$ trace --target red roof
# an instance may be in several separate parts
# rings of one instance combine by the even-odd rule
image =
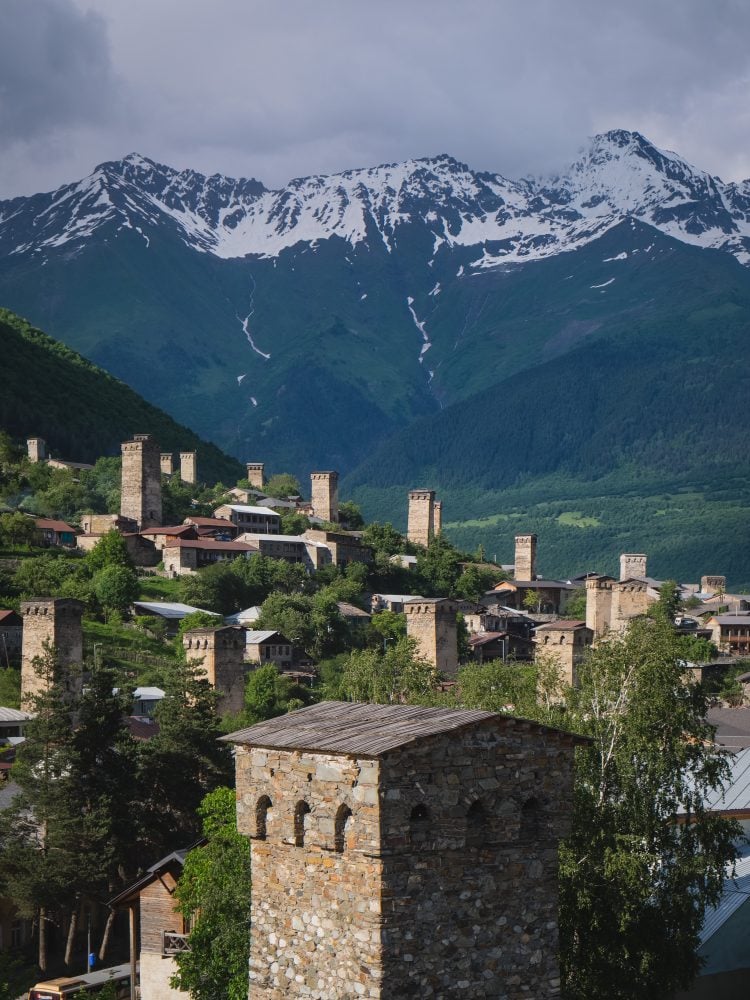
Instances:
[[[35,519],[35,524],[38,529],[46,530],[50,530],[58,532],[63,532],[75,534],[75,529],[64,521],[41,518]]]
[[[17,623],[13,619],[17,619],[18,626],[22,626],[22,619],[13,609],[7,610],[0,609],[0,624],[12,625]]]
[[[234,528],[235,526],[230,520],[220,518],[204,516],[192,516],[184,520],[186,524],[191,524],[202,527],[223,527]]]
[[[175,526],[159,526],[142,529],[140,535],[180,535],[194,531],[194,526],[187,524],[182,524]]]
[[[468,641],[471,646],[483,645],[503,638],[507,636],[508,632],[488,632],[470,636]]]

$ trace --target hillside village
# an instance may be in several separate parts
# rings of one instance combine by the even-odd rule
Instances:
[[[665,607],[671,631],[693,652],[683,660],[684,676],[710,694],[716,745],[730,749],[744,768],[750,734],[750,594],[735,593],[719,567],[708,565],[699,580],[681,583],[649,577],[647,553],[613,553],[612,577],[572,567],[569,580],[544,577],[544,538],[519,533],[507,564],[455,551],[443,534],[444,507],[431,488],[410,490],[406,536],[386,524],[365,525],[355,504],[340,502],[337,471],[314,471],[304,498],[291,477],[267,477],[262,461],[248,463],[246,480],[206,493],[197,452],[164,453],[151,435],[143,432],[122,443],[118,509],[81,511],[78,520],[9,511],[0,515],[3,544],[0,631],[4,697],[16,690],[17,700],[0,708],[6,750],[1,759],[0,811],[9,808],[14,792],[13,761],[46,696],[62,676],[75,705],[104,663],[130,703],[121,714],[130,739],[144,746],[164,737],[163,708],[173,695],[162,681],[178,663],[191,684],[202,678],[211,689],[212,734],[234,748],[239,830],[252,841],[254,939],[250,965],[251,996],[410,996],[417,983],[433,983],[424,996],[448,995],[458,979],[477,997],[558,996],[560,973],[556,957],[557,843],[569,828],[573,753],[585,740],[565,731],[562,690],[578,688],[580,671],[593,651]],[[39,964],[61,973],[80,960],[85,916],[109,962],[103,931],[112,932],[110,952],[131,966],[138,958],[142,1000],[186,995],[169,984],[191,929],[172,898],[190,842],[162,842],[163,856],[140,857],[107,900],[60,904],[61,917],[42,960],[40,921],[10,896],[0,901],[0,943],[36,947]],[[497,894],[519,912],[534,908],[534,928],[498,960],[492,935],[450,953],[428,943],[432,921],[465,923],[478,906],[488,926],[501,918]],[[497,739],[514,749],[518,763],[511,796],[520,810],[495,819],[487,813],[486,773],[475,748],[489,755]],[[94,466],[50,457],[43,439],[29,436],[19,467],[47,466],[77,478]],[[384,891],[402,900],[386,946],[364,914]],[[408,814],[409,836],[400,840],[398,811],[378,818],[376,802],[411,802],[420,781],[429,792]],[[442,811],[459,781],[471,787],[467,833]],[[420,890],[431,906],[411,904],[408,870],[429,842]],[[549,698],[552,727],[514,717],[542,696]],[[447,883],[468,889],[465,915],[443,913]],[[168,491],[177,485],[188,502],[180,520],[164,524]],[[469,701],[470,690],[484,676],[497,687],[493,703]],[[426,938],[411,973],[410,941],[417,925]],[[288,857],[289,844],[306,852],[302,875]],[[486,837],[505,846],[488,861],[480,847]],[[730,815],[748,820],[750,802],[742,802]],[[287,960],[297,971],[290,981],[277,968]],[[521,858],[527,881],[508,874]],[[181,831],[197,838],[195,821]],[[500,768],[497,787],[511,780]],[[540,678],[554,677],[544,695]]]

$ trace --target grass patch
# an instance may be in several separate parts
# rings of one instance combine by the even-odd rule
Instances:
[[[567,511],[560,514],[557,518],[557,522],[562,525],[583,528],[598,527],[602,522],[596,517],[583,515],[581,511]]]
[[[157,600],[180,601],[180,593],[181,581],[178,579],[155,576],[148,576],[139,578],[141,600]]]

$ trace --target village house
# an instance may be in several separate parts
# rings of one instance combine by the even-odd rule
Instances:
[[[294,645],[279,632],[274,630],[247,630],[245,637],[245,661],[255,667],[273,663],[281,669],[291,668],[294,662]]]
[[[173,852],[149,867],[141,878],[120,893],[108,903],[113,910],[128,910],[130,961],[133,982],[135,982],[136,963],[139,962],[140,987],[139,1000],[185,1000],[186,994],[172,987],[169,980],[178,972],[174,957],[189,947],[187,941],[190,927],[179,911],[174,894],[189,848],[184,848]]]
[[[184,519],[184,524],[194,526],[197,532],[197,537],[211,537],[217,540],[227,541],[234,540],[238,534],[238,530],[237,526],[227,519],[221,518],[190,515]]]
[[[410,706],[323,702],[223,737],[235,746],[238,830],[250,837],[253,875],[250,995],[258,1000],[301,997],[329,1000],[463,995],[472,1000],[548,1000],[559,995],[558,938],[558,841],[568,833],[571,815],[574,748],[581,738],[507,715]]]
[[[156,526],[144,529],[140,533],[141,537],[151,542],[158,552],[162,552],[166,546],[173,543],[175,539],[196,539],[198,536],[195,526],[187,524],[173,526]]]
[[[57,547],[75,547],[77,534],[76,529],[62,520],[42,518],[35,518],[34,522],[42,545]]]
[[[714,615],[708,618],[705,624],[711,631],[711,637],[713,642],[720,651],[734,657],[746,657],[750,655],[750,612],[743,614],[726,614]]]
[[[405,604],[411,601],[423,600],[422,595],[398,594],[391,594],[373,593],[371,599],[371,609],[374,614],[386,610],[398,613],[403,613]]]
[[[258,554],[259,550],[258,546],[239,541],[222,542],[210,538],[194,539],[171,537],[162,552],[165,574],[174,577],[194,573],[202,567],[218,562],[232,560],[241,556]]]
[[[304,538],[315,544],[324,545],[330,551],[333,564],[344,569],[349,563],[358,562],[368,564],[372,562],[372,550],[362,543],[362,532],[352,532],[312,529],[308,529],[303,534]]]
[[[261,555],[271,558],[283,560],[287,562],[304,564],[309,572],[314,572],[325,565],[329,565],[332,561],[331,553],[327,546],[312,541],[305,536],[297,536],[281,534],[259,534],[246,533],[237,536],[237,540],[255,546]]]
[[[237,528],[240,533],[265,534],[279,534],[281,530],[280,525],[280,515],[268,507],[237,504],[223,504],[215,509],[214,517],[231,521]]]
[[[504,605],[518,611],[527,610],[532,614],[553,615],[564,615],[568,602],[578,589],[572,584],[562,581],[537,578],[532,581],[511,580],[498,583],[494,591]]]

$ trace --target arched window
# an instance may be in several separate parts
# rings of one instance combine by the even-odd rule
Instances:
[[[310,807],[306,801],[299,801],[295,807],[294,820],[294,831],[295,845],[299,847],[304,846],[307,823],[306,817],[311,813]]]
[[[265,840],[267,836],[267,828],[270,811],[272,807],[272,801],[268,796],[264,795],[258,801],[256,807],[256,839]]]
[[[430,813],[427,807],[423,802],[414,806],[411,811],[409,821],[409,826],[410,840],[412,844],[423,844],[427,839],[430,826]]]
[[[336,852],[343,853],[346,847],[346,831],[348,823],[352,815],[351,809],[347,805],[343,804],[338,809],[335,820],[335,826],[334,845]]]
[[[541,820],[541,810],[540,805],[537,799],[531,798],[524,803],[521,810],[519,834],[519,840],[526,841],[532,841],[539,839]]]
[[[481,800],[476,800],[471,805],[467,811],[466,818],[466,840],[467,846],[481,847],[485,843],[486,839],[488,824],[488,817],[487,812]]]

